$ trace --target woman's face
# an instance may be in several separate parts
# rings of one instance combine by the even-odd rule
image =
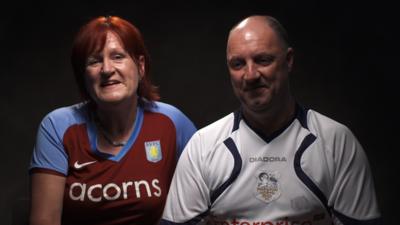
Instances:
[[[138,84],[144,74],[145,63],[143,56],[138,57],[137,64],[124,48],[119,38],[113,32],[108,32],[104,48],[100,52],[90,55],[87,60],[86,65],[85,79],[86,87],[90,96],[95,102],[98,105],[106,105],[110,103],[119,103],[125,100],[130,101],[137,96],[137,92]]]

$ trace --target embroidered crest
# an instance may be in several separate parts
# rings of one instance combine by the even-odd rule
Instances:
[[[256,177],[257,181],[256,194],[255,193],[256,197],[257,198],[266,203],[269,203],[279,198],[281,194],[279,182],[279,173],[277,172],[260,171]]]
[[[147,142],[144,143],[145,147],[146,155],[148,161],[156,163],[162,159],[162,154],[160,141],[158,139],[157,141],[153,141]]]

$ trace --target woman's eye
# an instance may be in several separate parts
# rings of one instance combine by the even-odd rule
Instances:
[[[99,62],[99,60],[93,57],[89,57],[87,60],[86,65],[93,65]]]
[[[120,60],[126,57],[122,54],[116,54],[111,57],[116,60]]]

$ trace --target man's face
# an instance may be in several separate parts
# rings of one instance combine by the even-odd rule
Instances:
[[[234,91],[245,110],[256,112],[267,110],[277,104],[281,104],[281,102],[289,93],[289,86],[288,75],[292,62],[292,49],[286,47],[278,38],[274,31],[266,24],[261,22],[255,23],[253,22],[237,28],[232,31],[228,39],[227,52],[227,62]]]

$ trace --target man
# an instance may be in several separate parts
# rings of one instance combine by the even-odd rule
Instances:
[[[289,45],[286,32],[276,19],[266,16],[251,16],[237,24],[230,32],[227,45],[227,62],[234,91],[241,103],[241,109],[198,131],[188,143],[178,163],[169,193],[162,222],[166,224],[248,224],[284,225],[347,224],[380,224],[380,217],[373,182],[366,156],[360,144],[348,128],[312,110],[307,110],[297,104],[289,89],[289,75],[293,62],[293,50]],[[259,178],[264,175],[268,177],[265,186]]]

